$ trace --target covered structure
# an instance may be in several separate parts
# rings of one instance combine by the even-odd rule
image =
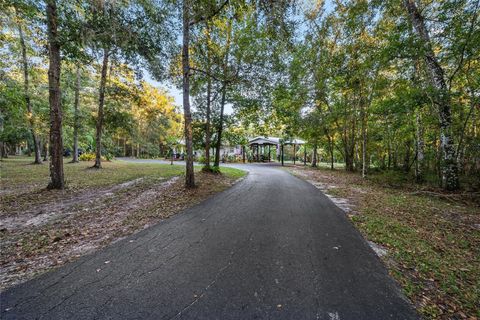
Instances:
[[[305,145],[305,141],[298,139],[286,140],[276,137],[271,137],[259,136],[249,140],[248,144],[252,152],[253,156],[253,161],[260,162],[268,161],[269,163],[271,160],[271,151],[272,145],[276,150],[276,154],[280,156],[280,160],[283,166],[284,162],[284,145],[293,145],[294,151],[294,155],[293,159],[294,165],[296,159],[295,155],[297,146]],[[304,157],[304,165],[306,162],[306,150],[305,148]]]

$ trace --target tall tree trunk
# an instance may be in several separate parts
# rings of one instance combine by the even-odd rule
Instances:
[[[429,76],[432,84],[436,91],[434,95],[434,100],[439,112],[440,128],[440,140],[442,152],[442,185],[445,190],[455,190],[459,188],[458,168],[455,153],[452,129],[451,104],[450,97],[444,76],[444,72],[437,59],[433,50],[428,31],[425,25],[424,18],[419,11],[414,0],[404,0],[404,4],[408,13],[411,22],[417,34],[423,43],[423,53]]]
[[[47,0],[46,12],[48,32],[49,54],[49,68],[48,72],[49,88],[50,120],[50,172],[51,180],[48,186],[49,189],[64,189],[63,153],[62,126],[61,94],[60,87],[60,73],[61,69],[60,50],[60,45],[58,37],[57,25],[58,25],[56,0]]]
[[[362,103],[361,112],[362,123],[361,127],[362,141],[362,178],[365,178],[367,173],[367,123],[366,112],[364,103]]]
[[[78,159],[78,142],[79,120],[80,122],[79,115],[79,98],[80,86],[81,72],[80,67],[81,66],[77,65],[76,76],[75,92],[74,105],[74,114],[73,147],[73,157],[72,162],[76,164],[79,160]]]
[[[43,157],[43,161],[48,161],[49,153],[49,149],[48,140],[43,143],[43,153],[44,153]]]
[[[208,171],[210,168],[210,151],[211,137],[210,128],[211,122],[210,124],[211,110],[211,98],[212,80],[210,76],[211,71],[210,50],[209,51],[210,45],[207,45],[207,65],[208,63],[207,70],[208,73],[207,78],[207,94],[206,115],[205,138],[205,167]],[[207,31],[207,40],[210,41],[210,30],[208,22],[206,25]]]
[[[36,134],[34,120],[31,103],[29,85],[28,62],[27,58],[26,47],[22,28],[19,20],[17,24],[19,34],[22,56],[22,60],[24,80],[24,97],[26,105],[30,127],[32,137],[34,146],[34,156],[35,154],[34,164],[42,164],[41,153],[40,142]],[[16,7],[15,12],[17,16],[17,20],[19,17]]]
[[[188,0],[183,0],[183,37],[182,58],[183,80],[183,96],[184,118],[184,129],[186,149],[187,154],[186,157],[186,170],[185,185],[187,188],[191,188],[195,187],[195,183],[193,163],[193,146],[192,117],[190,107],[189,95],[190,73],[189,59],[190,21],[190,5]]]
[[[224,116],[224,110],[226,98],[226,94],[228,81],[228,63],[230,50],[231,28],[231,24],[230,19],[227,26],[227,33],[225,53],[223,67],[223,82],[221,102],[220,109],[220,116],[217,137],[215,160],[214,166],[219,167],[220,155],[221,141],[222,137]]]
[[[5,142],[0,140],[0,158],[8,158],[8,153],[6,149],[6,144]],[[0,133],[2,133],[4,129],[4,125],[3,120],[4,119],[0,118]]]
[[[410,154],[411,144],[411,140],[407,140],[405,144],[405,151],[403,165],[403,171],[406,173],[408,173],[410,169]]]
[[[330,145],[331,143],[330,148],[330,164],[331,170],[334,170],[334,141],[332,136],[331,140]]]
[[[311,166],[313,167],[317,167],[317,144],[316,142],[313,146],[313,151],[312,162]]]
[[[220,115],[218,128],[217,133],[216,149],[215,152],[214,166],[217,167],[219,166],[220,159],[221,139],[222,139],[224,115],[224,110],[226,95],[226,85],[225,83],[222,89],[222,93],[220,109]]]
[[[423,123],[420,114],[420,110],[417,110],[416,119],[416,156],[415,175],[416,183],[420,183],[424,181],[424,140],[423,133],[424,135]]]
[[[104,119],[104,111],[105,91],[107,78],[107,74],[109,59],[109,50],[106,46],[103,51],[103,59],[102,66],[100,83],[99,92],[99,98],[98,102],[99,102],[97,119],[96,126],[96,156],[95,161],[94,168],[101,168],[101,163],[102,135]]]

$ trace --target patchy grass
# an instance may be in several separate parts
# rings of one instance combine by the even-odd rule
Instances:
[[[393,277],[397,280],[423,317],[429,319],[478,319],[480,315],[480,208],[477,197],[470,193],[446,194],[438,190],[424,190],[399,180],[390,181],[379,174],[364,180],[359,175],[337,170],[333,171],[323,169],[315,170],[310,168],[296,167],[290,169],[296,174],[308,180],[332,186],[326,192],[337,197],[348,199],[355,208],[348,216],[367,239],[387,248],[388,254],[382,258]]]
[[[170,177],[181,174],[184,170],[181,166],[173,166],[165,164],[137,163],[130,163],[122,161],[102,162],[103,170],[92,169],[93,162],[88,162],[70,163],[65,160],[64,165],[65,179],[68,190],[77,190],[92,187],[98,187],[120,183],[144,176],[156,177]],[[19,189],[26,191],[25,188],[38,190],[46,187],[49,180],[49,171],[48,162],[41,165],[32,165],[32,159],[25,157],[11,157],[0,162],[3,191],[7,193],[14,192]]]
[[[214,175],[196,172],[197,188],[190,190],[184,188],[184,166],[158,164],[115,162],[105,162],[102,170],[90,169],[91,163],[65,164],[65,176],[69,182],[66,190],[45,190],[48,179],[48,165],[31,165],[31,159],[23,157],[15,157],[1,162],[2,186],[2,195],[0,213],[0,239],[1,243],[0,278],[0,289],[26,280],[53,267],[61,265],[82,255],[107,245],[113,241],[142,229],[198,203],[210,196],[227,188],[247,173],[241,170],[230,168],[222,168],[223,174]]]

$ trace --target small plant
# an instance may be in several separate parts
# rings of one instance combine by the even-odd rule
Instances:
[[[82,161],[91,161],[95,160],[95,153],[82,153],[84,154],[80,155],[79,160]]]
[[[203,167],[202,168],[202,172],[210,173],[215,174],[220,174],[221,172],[219,167],[217,166],[208,166],[210,167],[205,166]]]
[[[79,156],[79,160],[82,161],[94,161],[96,157],[96,154],[91,152],[89,153],[83,153],[83,154]],[[104,155],[100,158],[104,161],[109,161],[113,160],[114,156],[111,154],[109,153]]]

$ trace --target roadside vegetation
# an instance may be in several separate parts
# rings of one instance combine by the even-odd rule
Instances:
[[[120,238],[138,231],[200,202],[208,197],[229,187],[238,179],[245,175],[244,171],[231,168],[222,168],[222,174],[215,175],[198,172],[197,189],[186,189],[181,178],[184,174],[184,168],[178,165],[146,164],[129,163],[120,161],[104,162],[102,170],[91,169],[92,162],[83,162],[65,165],[66,190],[46,190],[45,183],[49,174],[48,165],[32,165],[32,158],[22,157],[11,157],[0,162],[1,174],[0,231],[1,253],[0,270],[0,289],[29,279],[35,275],[46,271],[109,244]]]
[[[334,202],[340,202],[349,217],[365,238],[386,249],[387,253],[381,257],[391,274],[401,285],[405,293],[424,317],[428,319],[477,319],[480,315],[480,198],[479,192],[444,193],[440,188],[426,185],[419,187],[404,178],[403,173],[373,173],[366,179],[362,179],[360,175],[340,170],[330,170],[323,167],[317,169],[297,166],[288,168],[295,174],[307,180],[332,197]]]

